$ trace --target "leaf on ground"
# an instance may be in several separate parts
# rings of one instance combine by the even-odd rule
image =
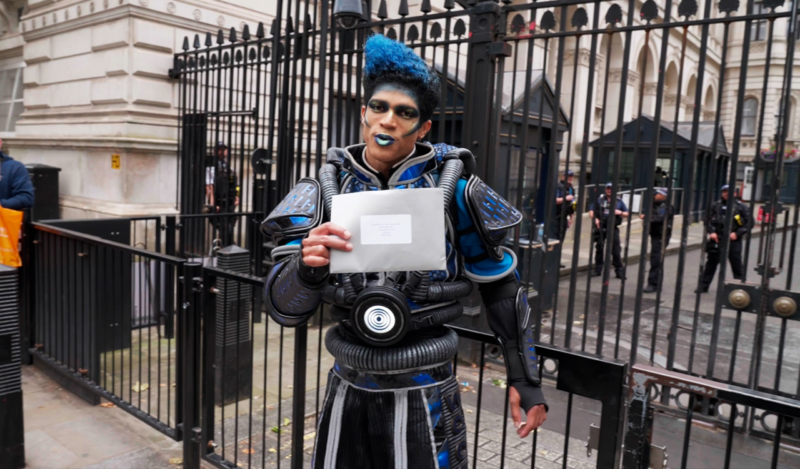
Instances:
[[[504,389],[507,387],[506,383],[504,380],[495,378],[495,379],[492,380],[492,384],[496,386],[498,386]]]
[[[290,419],[285,417],[283,420],[283,425],[284,427],[290,425],[291,421]]]
[[[162,387],[166,387],[167,386],[166,383],[162,383],[158,386]]]
[[[268,452],[271,453],[277,453],[277,450],[274,448],[269,448]]]
[[[176,383],[174,383],[170,386],[172,387],[176,387]]]
[[[111,408],[116,407],[116,405],[110,402],[105,402],[100,404],[100,407],[107,408]]]
[[[179,465],[183,464],[183,459],[180,457],[169,458],[169,463],[175,465]]]
[[[245,454],[253,454],[257,451],[254,449],[250,448],[246,448],[241,451]]]
[[[146,391],[151,386],[148,384],[141,384],[137,381],[131,388],[133,391],[138,393]]]
[[[293,389],[293,385],[288,385],[288,387],[287,385],[288,389]]]
[[[306,440],[312,439],[316,436],[316,432],[311,432],[311,433],[304,435],[303,439]]]
[[[271,429],[272,432],[280,434],[283,431],[277,426],[273,426]]]
[[[472,414],[473,412],[472,410],[468,409],[466,409],[466,411],[468,414]]]
[[[472,363],[471,366],[473,369],[476,368],[477,368],[477,364],[476,363]]]

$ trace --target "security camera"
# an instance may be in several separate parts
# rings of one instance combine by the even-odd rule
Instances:
[[[333,18],[338,21],[339,26],[345,29],[352,29],[361,21],[365,19],[364,13],[365,7],[361,0],[336,0],[334,7]]]

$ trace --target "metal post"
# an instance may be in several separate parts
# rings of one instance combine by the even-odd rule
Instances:
[[[22,237],[21,241],[22,247],[21,253],[22,261],[22,266],[20,270],[21,290],[20,332],[21,348],[21,364],[33,365],[32,357],[29,352],[30,348],[37,342],[34,334],[35,328],[35,309],[36,291],[34,286],[36,285],[35,257],[34,229],[30,217],[30,210],[25,209],[23,217],[23,223],[21,233]]]
[[[306,366],[307,360],[307,347],[308,325],[303,325],[295,329],[294,364],[293,391],[294,390],[292,417],[292,451],[291,449],[292,462],[291,467],[294,469],[303,469],[303,444],[305,413]]]
[[[166,265],[165,285],[169,286],[165,290],[165,308],[163,312],[164,318],[164,339],[171,339],[175,338],[174,327],[175,310],[173,310],[174,304],[174,295],[171,281],[176,273],[173,265]],[[176,237],[177,233],[176,226],[176,216],[167,216],[165,226],[166,232],[165,249],[165,253],[171,256],[175,256],[176,252]]]
[[[467,141],[462,142],[463,146],[473,152],[478,157],[476,174],[489,184],[496,187],[496,181],[492,180],[495,155],[490,153],[491,133],[492,121],[485,117],[492,115],[494,95],[485,91],[494,89],[494,76],[496,56],[491,53],[489,45],[496,40],[497,33],[495,26],[501,11],[501,6],[493,1],[482,1],[471,9],[470,18],[470,39],[467,70],[466,109],[465,115],[464,136],[469,136]]]
[[[183,417],[181,425],[183,437],[183,464],[185,469],[200,469],[200,384],[199,380],[200,372],[200,323],[202,311],[202,265],[198,263],[188,263],[184,265],[183,274],[184,295],[181,308],[182,348],[182,358],[184,362],[182,369],[182,387],[177,390],[183,397],[182,403]]]

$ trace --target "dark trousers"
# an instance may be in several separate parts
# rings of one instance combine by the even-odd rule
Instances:
[[[702,285],[704,289],[709,288],[717,269],[720,259],[720,253],[719,244],[709,241],[706,245],[707,259],[702,277]],[[728,257],[734,279],[740,279],[743,273],[742,258],[742,242],[740,238],[735,241],[729,241]]]
[[[220,239],[220,247],[226,247],[234,244],[234,230],[237,218],[232,212],[230,216],[215,217],[211,218],[212,225],[216,233],[214,233],[216,238]]]
[[[648,284],[654,286],[658,286],[661,275],[663,260],[661,255],[661,251],[664,246],[661,236],[654,236],[650,236],[651,245],[650,264],[650,268],[648,280]],[[666,245],[668,246],[669,242],[669,238],[667,238]]]
[[[596,248],[595,257],[595,272],[601,272],[604,264],[604,249],[607,236],[607,230],[602,229],[600,230],[595,230],[594,232]],[[614,227],[614,238],[612,244],[612,263],[615,269],[620,269],[623,267],[621,259],[621,249],[619,227]]]

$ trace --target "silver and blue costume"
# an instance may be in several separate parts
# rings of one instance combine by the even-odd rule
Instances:
[[[520,394],[523,411],[545,402],[539,381],[539,366],[533,341],[533,319],[524,290],[519,287],[514,253],[502,245],[509,232],[520,223],[523,215],[472,173],[476,163],[470,151],[440,144],[416,143],[413,151],[385,175],[369,166],[365,157],[366,144],[330,149],[318,179],[303,178],[261,224],[262,232],[278,246],[271,253],[276,264],[267,277],[264,295],[270,317],[283,326],[294,327],[306,323],[322,302],[329,304],[331,315],[340,322],[326,333],[326,347],[335,358],[316,435],[313,468],[467,468],[466,426],[458,384],[450,367],[458,346],[458,336],[444,325],[461,316],[463,308],[459,300],[467,296],[477,284],[488,314],[489,323],[503,347],[509,382]],[[430,272],[371,272],[330,275],[328,267],[313,268],[302,263],[301,240],[315,227],[329,220],[333,195],[384,190],[409,190],[434,187],[443,188],[446,231],[446,270]],[[419,118],[409,137],[431,118],[440,94],[439,76],[408,47],[375,34],[365,44],[364,95],[368,101],[378,87],[400,90],[415,101]],[[379,133],[375,136],[378,146],[390,145],[395,137]],[[372,127],[364,116],[365,128]]]
[[[307,322],[323,300],[331,305],[331,314],[341,322],[328,331],[325,345],[337,361],[331,371],[316,442],[314,467],[384,467],[447,468],[466,467],[467,455],[466,430],[458,386],[450,367],[459,343],[455,333],[442,326],[462,315],[459,299],[469,295],[475,283],[479,286],[491,326],[503,344],[510,383],[521,393],[523,410],[546,402],[539,386],[538,362],[533,344],[533,320],[524,290],[518,284],[515,253],[501,245],[509,230],[521,222],[521,214],[470,172],[475,162],[470,152],[445,145],[417,144],[414,153],[396,167],[388,179],[368,166],[363,158],[364,144],[328,151],[327,163],[320,172],[320,180],[302,179],[262,224],[262,231],[280,246],[272,252],[276,263],[266,282],[265,299],[272,319],[290,328]],[[407,190],[436,186],[445,188],[447,204],[447,270],[432,272],[388,272],[329,275],[326,268],[311,268],[302,263],[300,253],[302,237],[329,218],[330,199],[334,194],[378,190]],[[394,329],[381,329],[379,318],[394,314]],[[359,305],[384,306],[377,313]]]

